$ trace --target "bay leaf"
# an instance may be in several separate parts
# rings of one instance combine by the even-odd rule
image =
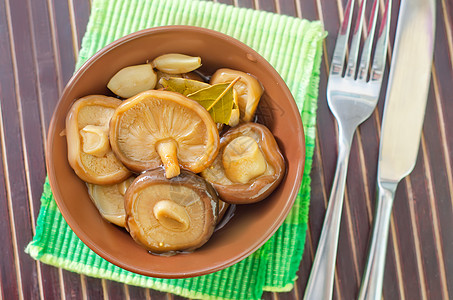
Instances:
[[[228,124],[230,119],[234,103],[233,87],[234,83],[233,82],[229,82],[225,83],[221,83],[205,88],[193,93],[186,96],[191,99],[196,101],[206,108],[213,118],[214,122],[219,123]]]
[[[197,92],[199,90],[210,87],[210,85],[206,83],[200,81],[183,78],[174,77],[166,78],[162,77],[159,82],[165,90],[170,91],[177,92],[186,96],[193,93]]]

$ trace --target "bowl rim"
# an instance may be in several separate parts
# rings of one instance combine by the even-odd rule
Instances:
[[[305,164],[306,153],[304,129],[300,113],[293,96],[285,82],[271,64],[258,53],[247,45],[232,37],[217,31],[201,27],[184,25],[169,25],[149,28],[134,32],[124,36],[108,44],[99,50],[92,56],[77,70],[74,73],[66,85],[53,112],[47,135],[46,144],[47,145],[45,154],[47,171],[50,186],[57,206],[63,217],[72,230],[82,242],[97,254],[111,263],[126,270],[142,275],[163,278],[187,278],[209,274],[229,267],[241,261],[255,252],[266,242],[267,242],[283,223],[290,211],[293,205],[302,183]],[[281,85],[285,93],[285,98],[290,98],[290,105],[293,111],[298,112],[298,117],[294,126],[301,129],[297,145],[300,146],[302,164],[298,164],[295,171],[296,175],[290,191],[288,201],[286,201],[280,213],[262,237],[241,252],[241,254],[225,259],[223,264],[217,264],[213,266],[204,268],[199,268],[190,272],[178,273],[164,273],[138,267],[134,267],[113,257],[107,252],[97,246],[83,231],[77,227],[77,223],[64,203],[62,193],[56,181],[56,171],[54,162],[50,157],[53,152],[53,148],[57,119],[57,113],[62,109],[63,101],[87,70],[91,66],[105,54],[122,45],[132,40],[140,38],[151,34],[160,33],[171,32],[177,30],[187,30],[209,35],[225,40],[246,51],[255,57],[268,67],[273,77],[277,79],[277,84]]]

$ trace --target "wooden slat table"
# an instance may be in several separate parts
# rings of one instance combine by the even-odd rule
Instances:
[[[52,113],[62,89],[72,74],[83,34],[87,23],[91,4],[89,0],[0,0],[0,131],[1,153],[0,208],[1,286],[0,299],[180,299],[180,297],[100,279],[90,278],[36,262],[23,252],[34,233],[45,173],[44,142]],[[414,172],[398,186],[391,225],[384,285],[384,299],[453,299],[453,50],[453,0],[437,0],[436,43],[430,91],[418,160]],[[316,146],[312,173],[312,193],[308,237],[295,288],[289,293],[264,293],[264,299],[302,299],[319,237],[336,163],[336,124],[327,106],[325,94],[329,64],[346,0],[218,0],[232,5],[270,11],[313,20],[321,20],[329,34],[325,41],[321,75]],[[382,97],[373,116],[360,127],[353,142],[341,228],[334,291],[334,299],[352,299],[356,297],[364,265],[374,206],[379,131],[383,105]],[[393,4],[392,39],[394,35],[399,4],[397,0]]]

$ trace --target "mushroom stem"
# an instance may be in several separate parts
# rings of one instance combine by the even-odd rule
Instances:
[[[106,153],[110,151],[110,146],[108,138],[108,128],[104,126],[87,125],[79,131],[82,138],[83,144],[83,152],[93,155],[97,157],[103,157]]]
[[[226,175],[231,181],[244,184],[261,175],[266,171],[266,161],[256,141],[252,138],[248,136],[239,136],[226,145],[222,157],[222,161]]]
[[[161,200],[154,205],[153,212],[155,217],[159,222],[163,226],[168,229],[176,231],[184,231],[188,229],[190,224],[190,220],[187,212],[184,207],[172,201],[168,200]]]
[[[159,155],[164,165],[165,170],[166,178],[170,178],[180,175],[180,170],[179,163],[177,157],[177,147],[176,143],[172,140],[166,140],[158,143],[156,147],[157,152]]]

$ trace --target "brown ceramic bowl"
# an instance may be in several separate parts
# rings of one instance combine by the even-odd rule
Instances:
[[[197,276],[220,270],[240,261],[254,252],[269,239],[282,223],[289,212],[299,189],[302,178],[305,158],[305,147],[303,129],[300,116],[292,96],[285,83],[269,63],[249,47],[230,37],[217,32],[201,28],[185,26],[169,26],[149,29],[137,32],[120,39],[102,49],[86,62],[74,75],[67,85],[54,113],[48,134],[46,159],[50,184],[60,211],[71,228],[84,243],[103,258],[118,266],[133,272],[149,276],[165,278],[179,278]],[[89,198],[85,183],[77,177],[67,161],[66,137],[59,135],[65,129],[65,117],[75,99],[92,94],[111,94],[106,87],[108,81],[118,70],[126,66],[142,63],[159,55],[173,52],[202,57],[203,71],[212,74],[216,69],[224,67],[240,70],[255,75],[264,86],[265,92],[260,103],[258,114],[258,121],[265,124],[273,132],[287,162],[287,172],[281,184],[268,198],[257,204],[238,206],[232,219],[222,228],[216,232],[206,244],[192,253],[180,254],[169,257],[152,255],[136,243],[125,230],[104,221]]]

